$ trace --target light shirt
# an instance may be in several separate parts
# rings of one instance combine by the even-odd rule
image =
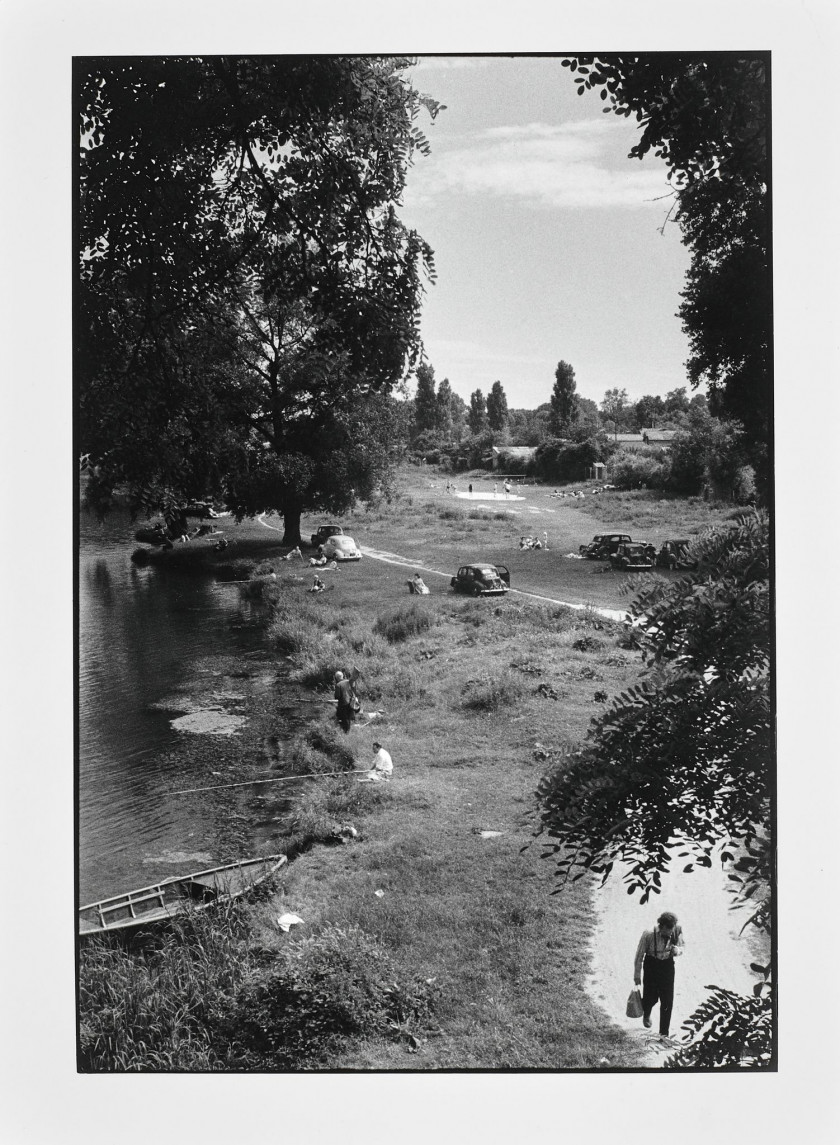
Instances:
[[[384,776],[390,777],[393,771],[393,764],[391,756],[384,748],[380,748],[374,755],[372,770],[380,773]]]
[[[666,937],[660,933],[658,927],[643,932],[636,951],[634,966],[634,977],[640,977],[643,961],[646,954],[660,961],[665,961],[682,954],[684,950],[684,941],[681,927],[677,925],[671,935]]]

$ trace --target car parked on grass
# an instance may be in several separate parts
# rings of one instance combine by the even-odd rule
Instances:
[[[687,539],[669,539],[664,541],[656,557],[656,566],[672,569],[697,569],[697,562],[688,559],[688,550],[691,542]]]
[[[486,563],[477,563],[461,566],[456,575],[451,578],[451,587],[457,592],[463,592],[474,596],[503,595],[509,590],[510,582],[510,574],[508,568],[503,565],[493,565]]]
[[[339,562],[361,560],[362,553],[353,538],[348,535],[342,533],[329,536],[321,547],[322,555],[329,560],[334,560]]]
[[[606,559],[616,552],[619,545],[631,542],[632,538],[629,534],[617,533],[609,533],[607,534],[596,534],[590,543],[579,547],[580,554],[588,559]]]
[[[184,516],[190,516],[197,517],[201,519],[211,519],[219,516],[209,501],[195,501],[189,503],[183,507],[182,512]]]
[[[655,558],[655,546],[642,542],[621,543],[614,553],[610,555],[610,564],[614,569],[625,570],[634,570],[649,569],[653,567]]]
[[[337,525],[322,525],[311,536],[311,545],[316,548],[322,545],[332,536],[343,534],[343,528]]]

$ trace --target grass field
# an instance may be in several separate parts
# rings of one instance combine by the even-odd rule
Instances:
[[[514,596],[473,600],[454,595],[443,578],[425,576],[433,595],[410,598],[404,583],[410,570],[369,558],[326,574],[331,588],[320,596],[309,595],[310,569],[280,561],[279,535],[254,522],[227,530],[237,549],[268,574],[246,589],[273,608],[268,634],[279,667],[275,688],[297,688],[317,699],[337,669],[358,669],[364,706],[384,713],[372,724],[336,738],[328,702],[313,703],[311,726],[291,732],[271,688],[253,700],[244,744],[278,744],[274,767],[328,770],[344,749],[341,766],[366,767],[378,738],[394,757],[392,783],[362,786],[349,777],[313,781],[283,833],[265,841],[295,854],[274,895],[249,909],[250,949],[260,952],[234,991],[223,974],[225,998],[251,996],[269,965],[322,966],[337,966],[343,934],[349,949],[369,951],[344,970],[352,994],[362,964],[390,1000],[425,983],[430,1006],[377,1009],[378,1019],[339,1024],[308,1054],[268,1058],[279,1068],[417,1069],[580,1069],[633,1067],[639,1051],[618,1028],[610,1027],[583,990],[592,928],[589,885],[585,879],[553,895],[554,873],[533,837],[534,789],[545,770],[583,737],[592,714],[639,675],[636,654],[623,647],[622,628],[593,613]],[[575,604],[621,608],[626,578],[569,556],[596,531],[621,530],[654,542],[695,533],[726,513],[702,502],[660,501],[645,494],[609,495],[573,504],[550,498],[550,490],[528,487],[525,501],[469,504],[446,495],[445,479],[410,470],[393,504],[356,512],[341,523],[363,547],[398,554],[422,567],[451,572],[465,561],[485,558],[509,565],[514,586]],[[268,825],[281,811],[279,788],[264,787],[249,807]],[[518,552],[519,536],[547,530],[549,552]],[[289,934],[279,934],[274,919],[287,910],[305,920]],[[358,834],[344,845],[314,847],[350,824]],[[202,1068],[225,1068],[225,1059],[210,1047]],[[332,962],[323,963],[323,943],[329,939]],[[637,936],[627,935],[629,968]],[[246,1055],[235,1068],[248,1068],[258,1059]],[[196,560],[179,549],[175,559]]]

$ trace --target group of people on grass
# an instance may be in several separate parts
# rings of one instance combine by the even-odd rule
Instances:
[[[527,550],[549,550],[547,531],[543,531],[541,540],[538,534],[533,536],[521,536],[519,544],[520,551]]]

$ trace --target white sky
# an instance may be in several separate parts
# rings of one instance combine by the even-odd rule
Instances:
[[[532,408],[550,398],[557,362],[563,359],[575,368],[578,393],[599,402],[609,387],[625,388],[631,400],[686,385],[687,342],[676,314],[689,257],[673,221],[660,232],[672,203],[664,163],[650,156],[642,162],[626,158],[638,135],[636,122],[605,113],[597,92],[580,96],[559,57],[423,57],[411,75],[418,89],[447,105],[434,122],[419,122],[433,149],[430,156],[418,155],[409,177],[402,215],[434,248],[439,281],[428,289],[423,318],[424,343],[438,381],[445,377],[465,400],[477,386],[487,393],[496,379],[502,381],[510,406]]]

